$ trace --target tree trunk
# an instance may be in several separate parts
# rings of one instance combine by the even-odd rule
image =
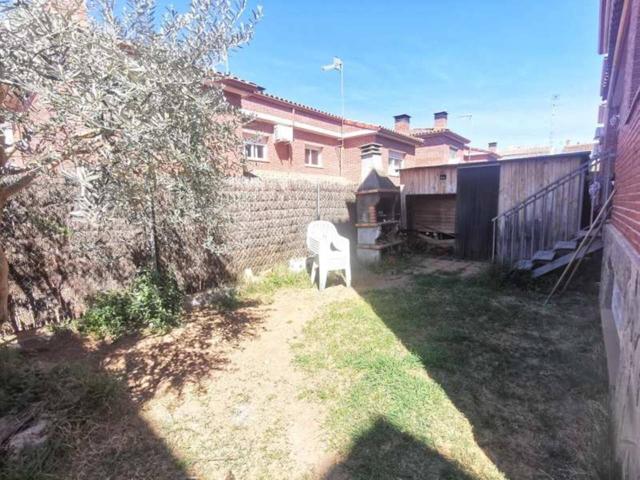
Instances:
[[[8,297],[9,290],[8,279],[8,262],[2,245],[0,243],[0,325],[9,322]]]
[[[161,256],[158,233],[157,228],[155,206],[155,199],[152,193],[151,204],[151,216],[150,220],[152,249],[154,269],[158,274],[161,270]]]
[[[151,248],[153,259],[153,265],[156,273],[160,272],[162,267],[161,250],[159,242],[159,237],[157,228],[156,209],[156,200],[157,182],[155,173],[152,168],[150,171],[150,190],[149,194],[150,210],[150,216],[149,220]]]
[[[9,270],[8,261],[3,247],[0,243],[0,325],[10,321],[9,315],[8,302],[9,287],[8,282]],[[9,198],[25,189],[33,182],[37,175],[36,171],[25,175],[15,182],[6,186],[0,187],[0,222],[2,219],[5,205]],[[0,150],[4,156],[4,149],[0,149]]]

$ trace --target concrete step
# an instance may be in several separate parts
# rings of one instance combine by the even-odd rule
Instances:
[[[578,245],[578,241],[576,240],[569,240],[565,241],[560,241],[556,242],[554,246],[554,250],[574,250],[576,249]]]
[[[556,254],[555,250],[540,250],[536,252],[535,253],[531,260],[535,262],[547,262],[551,261],[555,258],[555,254]]]
[[[522,259],[518,261],[517,261],[514,266],[513,268],[516,270],[525,271],[529,271],[533,269],[534,265],[532,261],[527,259]]]
[[[587,236],[588,232],[588,229],[583,229],[576,233],[575,239],[579,241],[583,239]],[[595,227],[591,232],[589,236],[600,236],[600,234],[595,232]]]
[[[532,277],[537,278],[545,274],[562,267],[568,264],[573,257],[575,252],[571,252],[559,257],[552,261],[533,270],[532,273]],[[597,238],[592,243],[587,251],[583,251],[575,257],[576,259],[602,249],[603,243],[601,238]]]

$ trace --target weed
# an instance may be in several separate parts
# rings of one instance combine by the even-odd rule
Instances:
[[[155,331],[164,332],[177,324],[182,307],[183,296],[173,275],[149,271],[143,271],[135,279],[131,286],[123,291],[113,291],[101,293],[89,300],[90,307],[80,321],[79,326],[81,332],[93,334],[101,338],[106,337],[116,338],[143,328],[149,328]]]

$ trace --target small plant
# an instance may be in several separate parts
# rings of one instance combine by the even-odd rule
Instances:
[[[240,295],[239,290],[235,287],[222,287],[217,298],[216,302],[215,302],[222,311],[232,311],[237,309],[244,305],[244,302]]]
[[[82,318],[79,325],[81,332],[93,334],[101,338],[108,337],[118,337],[135,330],[141,326],[134,323],[135,319],[130,317],[131,299],[128,292],[111,291],[113,292],[100,293],[90,300],[90,307]]]
[[[130,292],[130,299],[129,314],[132,319],[144,327],[148,327],[155,331],[167,331],[178,323],[179,315],[182,309],[183,294],[178,285],[175,276],[169,273],[152,271],[144,271],[135,279]]]
[[[144,270],[136,277],[131,287],[124,291],[113,291],[99,294],[90,300],[90,307],[80,322],[80,331],[93,334],[101,338],[108,337],[116,338],[141,329],[149,328],[155,331],[164,332],[178,324],[180,314],[182,310],[183,294],[178,285],[174,275],[164,272],[157,272]]]

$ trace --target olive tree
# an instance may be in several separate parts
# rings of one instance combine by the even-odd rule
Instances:
[[[97,224],[112,216],[133,224],[145,225],[150,234],[151,252],[157,267],[162,263],[156,231],[156,203],[162,199],[170,206],[167,215],[171,221],[184,225],[197,224],[208,232],[207,238],[213,238],[220,217],[218,197],[221,179],[242,157],[237,131],[244,119],[229,106],[216,79],[216,66],[226,61],[228,53],[249,41],[261,10],[246,11],[245,0],[193,0],[185,13],[170,10],[157,16],[155,0],[131,0],[123,10],[117,10],[112,0],[98,0],[86,8],[81,0],[0,0],[0,201],[0,215],[12,197],[30,186],[46,189],[47,182],[35,182],[41,176],[66,176],[78,187],[78,202],[73,214],[81,221]],[[0,244],[0,324],[8,319],[8,265],[4,247]]]

